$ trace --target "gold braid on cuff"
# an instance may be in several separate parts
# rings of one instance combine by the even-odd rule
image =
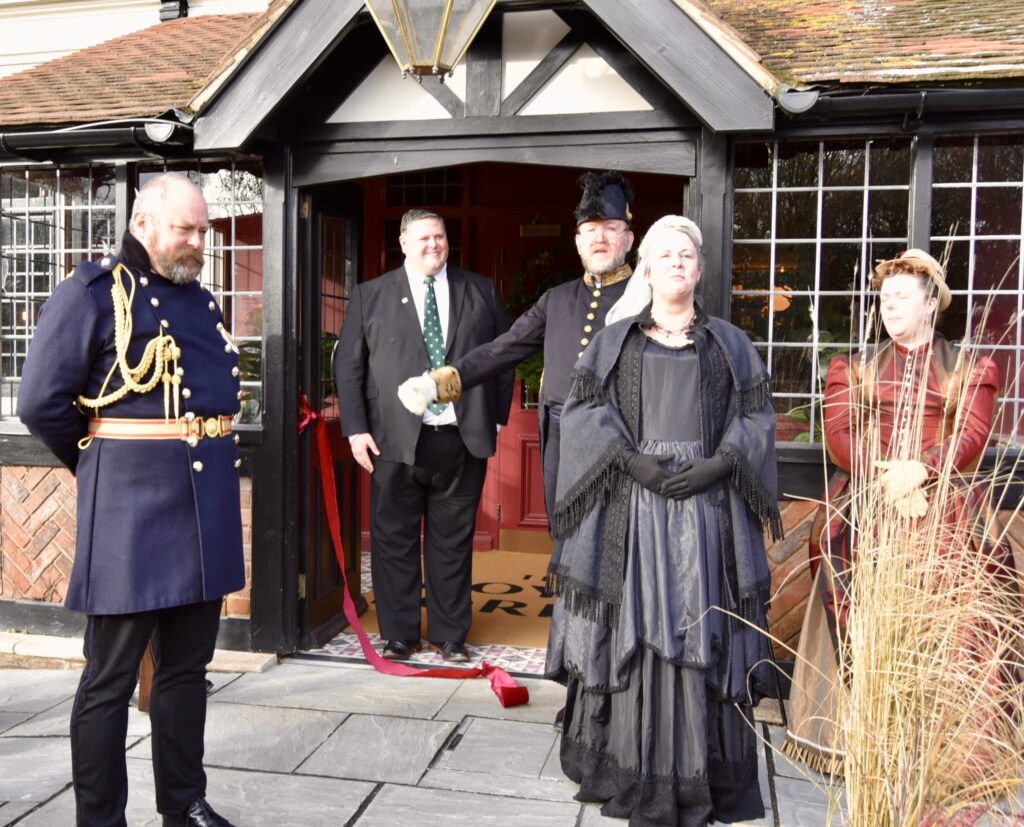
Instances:
[[[462,393],[462,385],[461,378],[456,368],[452,366],[446,366],[429,371],[437,386],[438,397],[437,402],[446,403],[458,401]]]

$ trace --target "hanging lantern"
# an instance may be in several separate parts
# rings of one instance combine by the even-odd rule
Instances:
[[[450,74],[465,54],[497,0],[366,0],[366,4],[376,24],[403,73],[403,77],[410,73],[417,76]]]

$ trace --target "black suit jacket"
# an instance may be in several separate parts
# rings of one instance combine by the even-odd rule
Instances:
[[[356,286],[346,311],[335,361],[335,377],[338,391],[343,435],[371,432],[384,460],[413,464],[422,418],[408,412],[398,399],[397,388],[402,381],[430,369],[429,359],[404,266]],[[492,280],[449,264],[447,270],[450,299],[449,323],[446,338],[446,363],[451,361],[508,330],[508,320]],[[507,424],[515,373],[510,369],[467,391],[455,405],[458,429],[469,452],[480,459],[493,455],[496,447],[496,424]]]

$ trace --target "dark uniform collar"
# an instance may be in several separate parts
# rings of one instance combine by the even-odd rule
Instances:
[[[601,287],[608,287],[629,278],[633,272],[629,264],[625,264],[613,273],[602,276],[596,276],[587,271],[583,277],[586,287],[593,288],[598,282]]]
[[[149,255],[140,241],[126,231],[123,236],[119,257],[125,264],[134,269],[138,269],[148,272],[152,271],[152,267]]]

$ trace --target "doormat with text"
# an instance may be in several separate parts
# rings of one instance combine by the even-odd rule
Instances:
[[[541,595],[548,556],[519,552],[490,551],[473,553],[473,622],[466,645],[474,663],[485,659],[514,674],[537,675],[543,672],[544,657],[554,600]],[[361,660],[362,656],[357,639],[351,632],[342,632],[321,648],[302,653],[302,657],[327,657],[344,660]],[[369,573],[369,554],[363,553],[362,589],[370,607],[359,617],[374,646],[381,646]],[[413,658],[411,662],[434,666],[443,662],[439,656],[425,649]],[[430,637],[424,610],[423,624],[424,642]]]

